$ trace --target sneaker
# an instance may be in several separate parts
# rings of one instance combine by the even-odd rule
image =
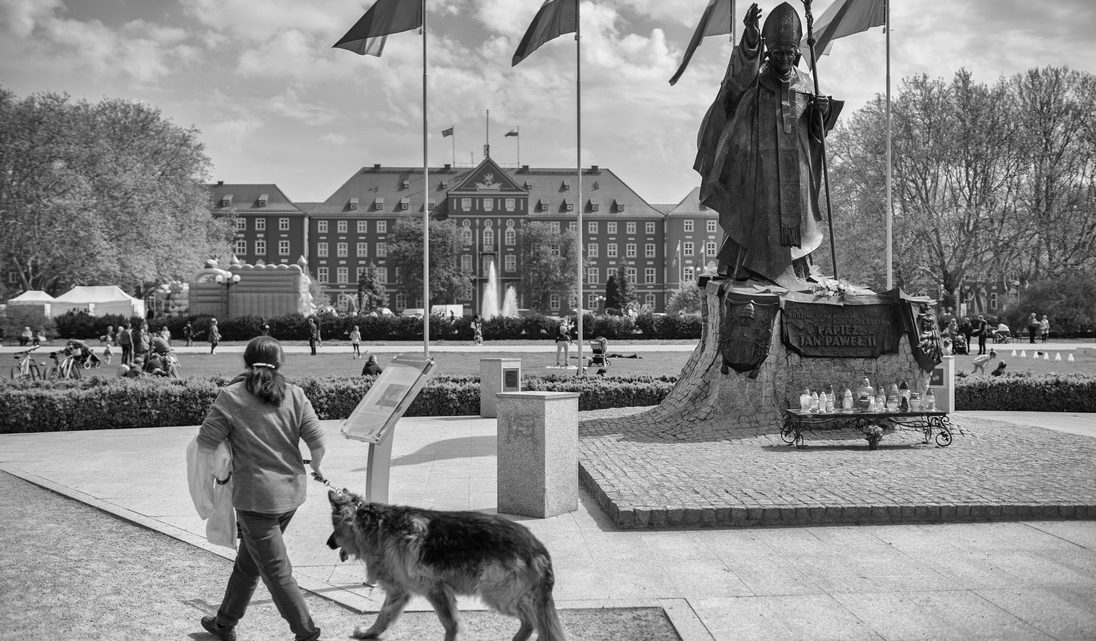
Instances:
[[[233,628],[225,627],[221,626],[217,621],[216,616],[206,616],[201,618],[200,623],[205,630],[222,641],[236,641],[237,636]]]

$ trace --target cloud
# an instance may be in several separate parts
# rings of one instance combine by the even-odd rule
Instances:
[[[222,146],[229,146],[235,148],[242,146],[251,135],[263,128],[263,121],[254,117],[240,117],[216,122],[205,128],[203,139],[209,147]]]
[[[338,112],[326,106],[313,102],[306,101],[301,98],[299,89],[290,87],[282,94],[262,102],[263,107],[272,114],[299,121],[309,126],[323,126],[331,123],[337,119]]]
[[[267,41],[288,30],[317,34],[341,34],[361,16],[362,10],[343,0],[312,0],[303,3],[298,0],[181,0],[185,13],[215,31],[254,43]]]
[[[63,7],[62,0],[1,0],[0,5],[0,26],[11,36],[22,39],[29,38],[37,24],[43,20],[52,17],[55,12]]]
[[[345,145],[350,139],[346,135],[338,133],[329,133],[321,136],[320,140],[330,145],[337,146]]]

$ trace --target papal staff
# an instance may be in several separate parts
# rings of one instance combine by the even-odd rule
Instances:
[[[825,122],[822,112],[816,109],[819,121],[819,142],[821,150],[822,165],[828,225],[831,250],[831,259],[834,279],[838,279],[838,271],[836,255],[828,173],[828,167],[825,144]],[[819,82],[818,78],[815,47],[816,41],[814,34],[814,20],[811,6],[813,0],[802,0],[805,8],[805,14],[807,25],[807,41],[810,52],[811,69],[814,87],[814,94],[816,98],[820,96]]]

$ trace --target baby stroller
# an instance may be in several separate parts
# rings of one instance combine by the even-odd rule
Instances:
[[[95,355],[92,349],[83,341],[74,339],[69,341],[66,347],[63,351],[74,359],[75,364],[85,369],[89,369],[95,367],[101,367],[101,361],[99,357]]]
[[[599,337],[588,342],[591,350],[591,356],[587,362],[586,368],[597,368],[597,376],[604,376],[611,365],[611,361],[607,356],[607,340],[603,337]]]
[[[993,336],[993,341],[996,343],[1009,343],[1012,339],[1011,333],[1009,327],[1005,324],[1001,322],[994,331]]]

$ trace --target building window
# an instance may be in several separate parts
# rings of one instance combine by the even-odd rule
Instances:
[[[350,306],[350,302],[353,297],[348,294],[339,294],[337,300],[337,309],[341,312],[346,312]]]
[[[469,254],[461,254],[461,269],[463,272],[470,273],[472,272],[472,256]]]
[[[488,228],[483,231],[482,238],[482,247],[485,251],[494,249],[495,241],[495,237],[493,229]]]
[[[685,266],[683,270],[683,280],[690,281],[694,280],[694,266]]]
[[[555,257],[560,256],[560,246],[557,244],[549,244],[549,255]]]
[[[319,267],[317,270],[317,278],[318,282],[323,283],[328,282],[329,276],[329,271],[327,267]]]
[[[235,231],[242,232],[247,230],[247,219],[242,217],[237,217],[234,221],[234,227]]]
[[[494,207],[494,198],[483,198],[482,203],[483,211],[488,212],[493,211]]]
[[[685,219],[683,222],[684,228],[684,232],[689,233],[694,231],[694,219]]]
[[[512,254],[508,254],[504,256],[504,270],[507,272],[513,272],[517,271],[516,259],[516,255]]]
[[[607,233],[611,235],[617,233],[617,222],[607,222]]]
[[[645,230],[646,234],[656,234],[656,227],[654,222],[646,222],[645,225]]]
[[[266,218],[255,218],[255,231],[266,231]]]
[[[461,198],[461,209],[464,211],[471,211],[472,207],[472,198]]]
[[[278,227],[279,231],[289,231],[290,227],[290,223],[289,218],[282,217],[278,219]]]
[[[387,243],[383,241],[376,243],[376,257],[387,257]]]
[[[356,255],[359,257],[368,257],[368,242],[357,242],[356,245]]]
[[[382,284],[388,284],[388,267],[377,267],[376,270],[377,281]]]
[[[473,240],[473,236],[472,231],[469,227],[465,227],[461,229],[461,237],[462,243],[465,248],[471,247]]]
[[[560,233],[560,221],[549,221],[549,227],[552,232],[557,234]]]
[[[317,253],[318,257],[324,258],[328,257],[328,244],[325,242],[321,242],[317,244]]]
[[[694,242],[683,242],[683,256],[690,257],[694,255]]]
[[[710,257],[714,257],[716,254],[716,243],[713,241],[709,241],[705,243],[705,247],[704,252],[706,256]]]
[[[626,276],[629,282],[634,283],[636,282],[637,274],[637,269],[634,267],[630,267],[626,269]]]
[[[599,302],[597,294],[588,294],[587,309],[593,310],[597,311]]]
[[[653,268],[645,268],[645,284],[654,284],[656,281],[656,270]]]
[[[328,221],[322,220],[317,221],[317,233],[328,233]]]
[[[587,283],[591,285],[596,285],[599,281],[599,268],[594,267],[592,268],[587,268]]]
[[[606,247],[606,258],[617,258],[617,253],[618,247],[617,243],[609,243]]]
[[[256,256],[265,256],[267,252],[267,248],[265,240],[260,239],[255,241],[255,252]]]
[[[636,244],[631,243],[626,244],[625,257],[628,258],[636,258]]]
[[[552,310],[558,310],[560,306],[560,298],[558,294],[551,294],[549,297],[549,308]]]
[[[290,256],[290,241],[286,240],[280,240],[278,244],[278,252],[279,256]]]
[[[656,299],[655,294],[651,293],[647,293],[645,296],[645,304],[648,308],[653,310],[656,303]]]
[[[348,284],[348,267],[338,267],[336,271],[336,280],[337,284]]]
[[[236,240],[234,244],[234,252],[237,256],[241,256],[246,255],[247,251],[247,240]]]
[[[382,221],[377,221],[376,225],[376,229],[378,234],[383,234],[387,233],[387,221],[380,220]]]
[[[348,221],[344,220],[339,220],[341,221],[337,221],[337,233],[344,234],[348,232]]]
[[[656,258],[656,245],[652,243],[646,243],[645,246],[645,258]]]
[[[599,247],[597,243],[588,243],[587,248],[587,258],[597,258],[599,254]]]
[[[711,219],[706,221],[706,231],[709,233],[713,233],[717,232],[717,220]]]
[[[588,234],[598,234],[598,223],[595,221],[589,221],[588,224]]]
[[[364,234],[368,233],[368,221],[363,220],[359,220],[356,225],[356,229],[358,234]]]
[[[578,225],[577,221],[570,221],[568,224],[568,229],[570,232],[577,233],[578,231]]]
[[[348,243],[344,242],[339,242],[336,246],[336,257],[344,258],[348,256]]]
[[[505,245],[510,246],[514,246],[516,243],[516,231],[511,228],[507,228],[504,232],[504,239]]]
[[[516,207],[516,199],[512,198],[505,198],[505,207],[506,211],[514,211]]]
[[[637,222],[626,222],[626,233],[632,235],[636,234],[637,230]]]

